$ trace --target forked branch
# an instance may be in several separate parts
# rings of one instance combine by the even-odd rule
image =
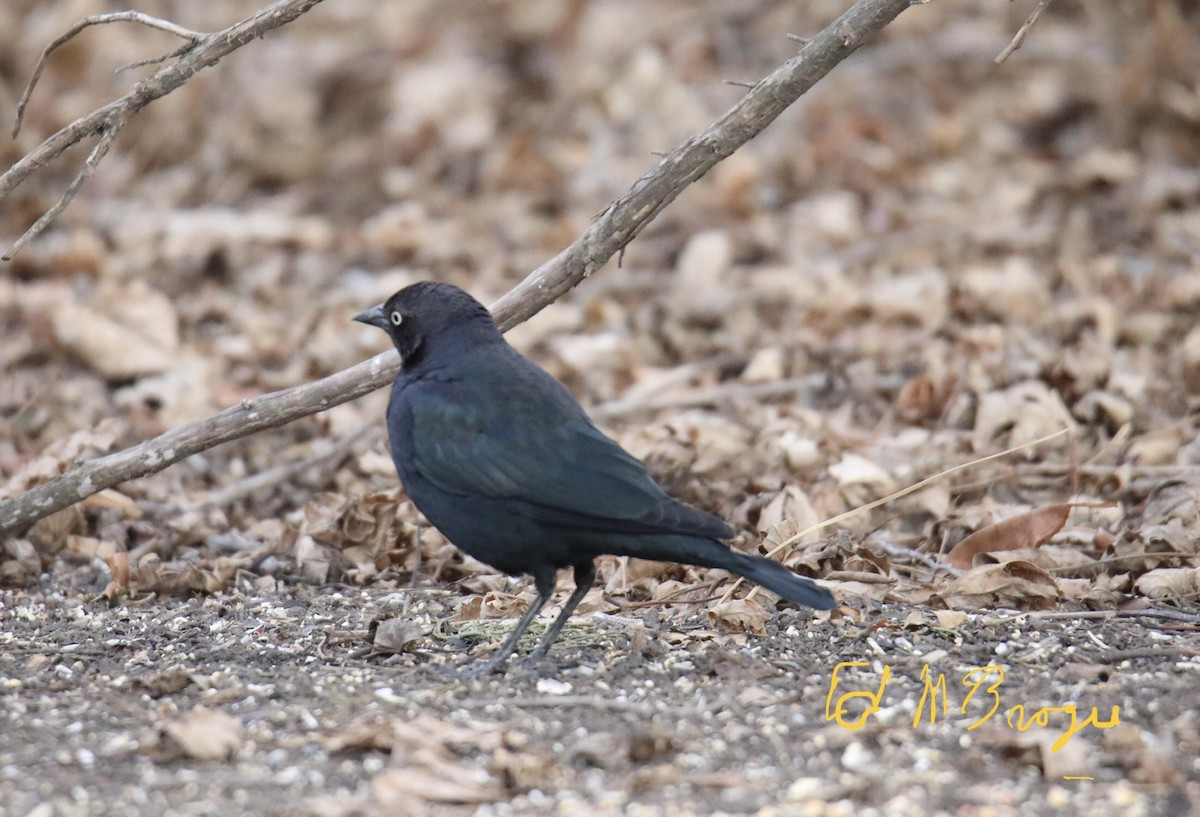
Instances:
[[[135,22],[172,33],[189,41],[163,58],[169,60],[150,76],[136,83],[129,93],[62,128],[23,157],[0,176],[0,202],[37,170],[47,166],[70,148],[96,136],[97,142],[84,165],[58,202],[18,239],[0,261],[10,261],[20,249],[49,225],[70,203],[129,119],[147,105],[180,87],[199,71],[216,63],[231,52],[304,14],[322,0],[279,0],[249,18],[227,28],[210,34],[201,34],[137,12],[125,12],[84,18],[45,49],[18,106],[14,134],[19,131],[27,104],[47,59],[54,50],[89,26],[115,22]]]
[[[182,28],[173,23],[135,11],[126,11],[86,17],[79,21],[66,32],[45,47],[17,106],[13,131],[14,138],[19,134],[24,118],[24,113],[45,66],[53,52],[68,42],[88,27],[119,22],[134,22],[171,33],[188,41],[183,50],[172,52],[166,57],[182,55],[193,48],[208,35]]]

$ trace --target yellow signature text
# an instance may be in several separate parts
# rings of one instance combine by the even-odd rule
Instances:
[[[850,730],[861,730],[871,717],[880,710],[892,672],[890,666],[884,665],[875,688],[839,692],[845,671],[872,666],[867,662],[840,662],[833,670],[825,706],[825,719]],[[1010,728],[1023,732],[1033,727],[1046,728],[1055,723],[1064,724],[1064,731],[1051,746],[1054,753],[1065,747],[1074,736],[1087,727],[1104,730],[1120,724],[1120,706],[1113,706],[1107,720],[1101,720],[1097,707],[1082,717],[1079,708],[1072,704],[1042,707],[1028,714],[1026,704],[1015,704],[1005,711],[1005,720]],[[973,702],[977,711],[987,707],[966,729],[970,732],[990,720],[1000,709],[1002,704],[1000,690],[1004,680],[1003,667],[990,665],[973,669],[963,675],[961,683],[966,690],[959,708],[960,714],[966,715]],[[939,712],[944,719],[948,710],[948,691],[944,672],[934,677],[927,664],[921,671],[922,693],[913,718],[914,729],[926,718],[930,724],[936,724]]]

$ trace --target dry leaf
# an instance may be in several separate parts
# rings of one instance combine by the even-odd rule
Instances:
[[[411,620],[406,618],[393,618],[379,622],[372,643],[372,651],[377,654],[396,654],[410,651],[414,644],[419,643],[423,635],[422,629]]]
[[[1077,428],[1060,396],[1040,380],[1029,380],[999,391],[989,392],[980,396],[974,427],[976,446],[981,451],[1000,441],[1009,446],[1019,446],[1065,428]],[[1029,460],[1038,455],[1039,448],[1028,449],[1025,455]],[[1061,441],[1049,445],[1063,445]]]
[[[98,558],[106,561],[123,548],[119,548],[116,543],[91,537],[71,535],[66,538],[66,548],[67,552],[89,559]]]
[[[684,600],[693,597],[697,589],[695,584],[676,580],[665,580],[654,584],[649,600],[662,603]],[[606,593],[613,593],[610,588]]]
[[[758,635],[766,635],[765,624],[770,618],[770,613],[759,605],[756,601],[744,599],[734,599],[727,602],[715,604],[706,611],[706,616],[713,625],[741,632],[746,632]]]
[[[378,563],[400,538],[402,527],[397,524],[398,498],[395,491],[358,496],[327,493],[318,494],[304,506],[304,519],[294,546],[294,555],[304,574],[312,580],[322,582],[346,575],[358,581],[365,581],[376,573]]]
[[[481,619],[502,619],[517,618],[524,612],[531,600],[522,594],[492,591],[487,593],[482,597],[479,609],[479,615]]]
[[[800,435],[794,431],[789,430],[776,437],[772,437],[773,444],[781,451],[784,461],[793,472],[803,472],[824,463],[824,457],[821,451],[819,442],[813,438]]]
[[[473,621],[479,621],[482,617],[483,596],[474,595],[461,599],[457,604],[454,616],[451,620],[455,623]]]
[[[839,462],[829,466],[829,474],[836,480],[841,491],[847,502],[852,505],[861,505],[895,491],[896,484],[893,478],[879,465],[861,456],[847,453]]]
[[[495,729],[452,725],[435,718],[423,716],[409,721],[393,719],[363,723],[326,739],[326,747],[391,749],[393,768],[383,771],[372,779],[372,790],[384,814],[406,814],[418,805],[430,803],[456,803],[463,804],[491,802],[508,796],[509,792],[484,765],[471,762],[467,755],[472,752],[495,753],[500,747],[500,732]]]
[[[79,460],[93,458],[111,450],[123,428],[123,424],[115,419],[105,419],[91,428],[78,431],[46,448],[41,455],[27,462],[17,470],[0,491],[0,497],[13,496],[37,485],[57,478]]]
[[[321,738],[321,744],[326,751],[333,753],[349,750],[391,752],[396,742],[396,730],[397,722],[395,718],[378,716],[366,720],[356,721],[333,733]]]
[[[1200,597],[1200,568],[1160,568],[1148,572],[1139,577],[1134,584],[1134,590],[1153,600],[1189,601]]]
[[[185,755],[199,760],[232,760],[242,746],[243,740],[242,724],[236,719],[222,712],[199,706],[185,713],[162,727],[161,738],[164,748],[172,748]]]
[[[49,556],[56,554],[68,545],[70,536],[84,530],[86,524],[82,508],[78,505],[74,505],[36,521],[26,536],[39,552]]]
[[[1003,564],[977,566],[958,578],[940,594],[951,607],[974,609],[996,607],[1010,607],[1016,609],[1054,609],[1060,593],[1052,576],[1029,562],[1014,561]]]
[[[124,287],[119,298],[99,301],[110,306],[111,315],[89,305],[73,302],[60,304],[49,314],[56,341],[103,377],[110,380],[126,380],[167,370],[173,364],[178,344],[178,320],[171,299],[135,280]]]
[[[0,554],[0,586],[24,587],[36,580],[42,569],[41,559],[30,541],[21,539],[14,539],[4,542],[3,550]]]
[[[740,378],[743,382],[752,383],[763,383],[776,381],[782,379],[785,373],[786,359],[785,350],[779,347],[766,347],[756,351],[741,373]]]
[[[940,610],[934,612],[940,628],[946,630],[953,630],[958,628],[965,624],[970,617],[967,613],[960,611],[944,611]]]
[[[1008,257],[1001,267],[974,267],[959,272],[956,278],[963,300],[962,308],[989,316],[1032,323],[1045,312],[1050,300],[1047,278],[1029,259],[1014,255]]]
[[[83,500],[84,507],[95,509],[119,509],[127,519],[140,519],[144,516],[141,510],[132,498],[114,489],[109,488],[92,495]]]
[[[123,550],[119,552],[114,552],[105,558],[112,578],[103,591],[103,595],[110,600],[129,592],[131,585],[130,559],[127,551]]]
[[[1029,549],[1039,547],[1062,529],[1071,510],[1071,504],[1061,504],[1042,507],[999,522],[977,531],[966,537],[945,556],[943,562],[961,570],[969,570],[977,554],[1008,550]]]
[[[730,299],[725,281],[733,258],[733,246],[728,234],[722,230],[710,230],[693,234],[688,240],[678,260],[673,278],[673,295],[666,302],[675,313],[685,318],[714,319],[727,309]]]
[[[800,530],[808,528],[819,522],[817,515],[804,491],[795,486],[790,485],[785,487],[761,509],[756,525],[758,530],[767,534],[767,544],[769,550]],[[817,535],[815,532],[802,541],[814,541]]]

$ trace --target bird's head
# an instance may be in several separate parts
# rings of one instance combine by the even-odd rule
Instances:
[[[430,345],[472,344],[501,338],[489,311],[480,302],[458,287],[441,282],[421,282],[401,289],[386,301],[355,316],[353,320],[383,329],[393,341],[406,366],[410,366],[427,353]]]

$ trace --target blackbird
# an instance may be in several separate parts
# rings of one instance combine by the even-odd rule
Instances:
[[[506,342],[487,309],[463,290],[445,283],[423,282],[409,286],[353,319],[387,331],[403,361],[394,383],[386,416],[391,451],[400,480],[414,504],[458,549],[509,575],[531,574],[539,597],[481,672],[499,669],[554,591],[557,570],[572,567],[575,589],[531,656],[543,657],[595,579],[594,558],[609,554],[723,569],[760,584],[785,599],[817,609],[832,609],[835,598],[826,590],[772,560],[735,551],[719,541],[735,536],[723,520],[669,497],[651,477],[644,464],[595,427],[568,389]]]

